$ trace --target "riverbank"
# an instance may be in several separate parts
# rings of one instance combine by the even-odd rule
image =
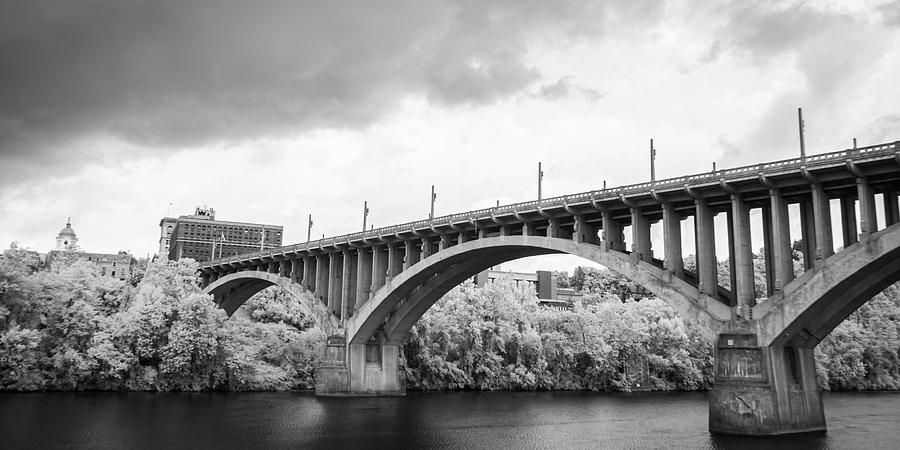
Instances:
[[[0,391],[285,391],[311,389],[324,351],[325,335],[313,326],[294,299],[275,289],[261,291],[230,318],[196,287],[196,264],[188,260],[155,262],[132,284],[100,276],[92,262],[73,261],[53,272],[35,270],[14,256],[0,258]],[[565,282],[584,295],[571,309],[540,308],[534,291],[503,278],[482,287],[466,282],[450,291],[412,327],[401,349],[408,389],[431,391],[684,391],[709,389],[712,382],[712,350],[709,340],[696,326],[679,318],[662,300],[637,294],[628,281],[607,271],[580,268]],[[896,334],[900,323],[900,298],[896,285],[875,296],[837,328],[817,347],[817,370],[821,387],[839,390],[900,390],[900,344],[884,337]]]

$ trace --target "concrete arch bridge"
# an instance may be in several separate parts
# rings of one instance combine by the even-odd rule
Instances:
[[[200,266],[203,288],[230,314],[256,292],[276,284],[292,293],[329,336],[325,363],[318,375],[317,393],[324,395],[396,395],[405,393],[405,381],[399,363],[399,345],[414,323],[447,291],[485,268],[526,256],[566,253],[592,260],[639,283],[673,307],[685,319],[704,328],[715,349],[715,382],[710,397],[710,431],[739,434],[778,434],[826,429],[822,400],[817,384],[812,349],[836,326],[870,297],[900,279],[900,141],[787,160],[772,162],[466,212],[209,261]],[[755,294],[750,212],[760,210],[767,299],[757,303]],[[716,236],[727,236],[730,270],[725,287],[717,282]],[[790,221],[800,222],[804,274],[794,277]],[[682,229],[687,226],[695,234],[696,271],[683,266]],[[661,226],[663,237],[655,249],[650,230]],[[717,226],[716,215],[726,216]]]

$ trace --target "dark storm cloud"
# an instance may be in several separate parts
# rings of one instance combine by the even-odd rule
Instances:
[[[140,148],[166,152],[191,146],[294,133],[316,127],[353,127],[366,125],[397,103],[403,95],[418,94],[447,105],[488,103],[520,91],[539,78],[539,70],[525,63],[526,41],[544,30],[569,38],[599,31],[608,18],[650,16],[655,2],[624,2],[621,10],[575,2],[478,2],[458,1],[326,2],[292,2],[140,1],[99,0],[86,2],[11,1],[0,6],[0,57],[4,68],[0,73],[0,186],[8,186],[39,171],[52,170],[61,153],[75,152],[73,143],[101,136],[119,139]],[[86,154],[68,154],[67,161],[77,161]]]

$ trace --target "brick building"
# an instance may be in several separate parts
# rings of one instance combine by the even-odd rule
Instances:
[[[160,255],[166,254],[168,259],[175,260],[183,258],[191,258],[197,261],[206,261],[224,256],[230,256],[282,246],[283,226],[241,222],[215,220],[215,209],[204,207],[198,207],[193,215],[184,215],[177,218],[164,217],[160,222]]]

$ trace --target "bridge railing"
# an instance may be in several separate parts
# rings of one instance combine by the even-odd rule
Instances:
[[[369,239],[374,239],[425,230],[433,227],[446,226],[519,213],[526,213],[569,205],[614,199],[657,191],[679,189],[687,185],[697,186],[754,177],[760,174],[771,175],[803,168],[811,169],[849,160],[858,161],[897,153],[900,149],[900,141],[795,158],[787,159],[660,180],[653,182],[646,182],[543,199],[517,203],[447,215],[369,230],[362,231],[285,246],[278,248],[210,260],[200,265],[205,267],[225,263],[262,258]]]

